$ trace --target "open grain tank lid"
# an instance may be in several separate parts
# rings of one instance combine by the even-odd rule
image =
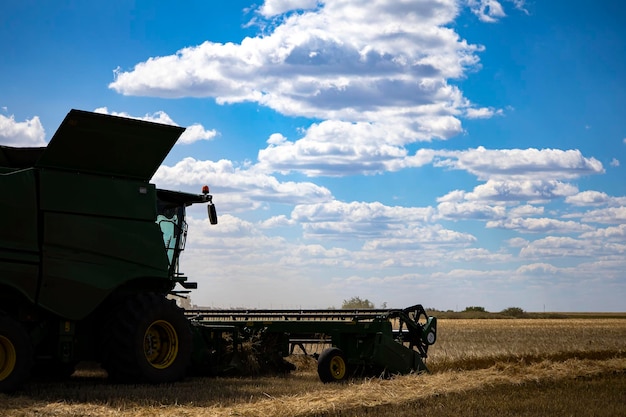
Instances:
[[[72,109],[67,115],[36,164],[37,167],[125,178],[144,181],[149,181],[185,129],[180,127]]]

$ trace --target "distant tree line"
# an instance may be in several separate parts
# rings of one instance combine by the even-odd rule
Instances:
[[[371,301],[367,299],[361,299],[358,295],[347,300],[343,300],[341,309],[375,309],[375,304]],[[381,306],[382,310],[383,309],[387,308],[387,304],[385,301]]]

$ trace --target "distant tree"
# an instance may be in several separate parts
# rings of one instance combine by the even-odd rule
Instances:
[[[362,299],[357,296],[348,300],[344,300],[342,304],[342,309],[372,309],[375,307],[373,303],[367,299]]]
[[[523,317],[527,314],[526,313],[522,308],[516,307],[509,307],[501,311],[501,314],[504,315],[514,317]]]
[[[466,307],[464,311],[467,312],[486,312],[485,308],[480,306],[468,306],[470,307]]]

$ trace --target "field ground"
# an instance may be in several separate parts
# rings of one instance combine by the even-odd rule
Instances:
[[[425,416],[437,417],[450,415],[491,417],[524,416],[626,416],[626,320],[622,318],[585,318],[561,319],[440,320],[438,341],[431,349],[428,364],[432,374],[398,376],[389,380],[374,378],[353,380],[344,384],[322,384],[317,378],[313,359],[297,356],[291,358],[300,368],[289,376],[246,378],[190,378],[180,383],[161,386],[108,384],[97,371],[79,371],[67,382],[32,381],[20,392],[12,396],[0,395],[0,415],[10,417],[120,416],[124,417],[269,416],[376,416],[380,417]]]

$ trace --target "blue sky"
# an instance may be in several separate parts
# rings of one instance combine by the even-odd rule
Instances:
[[[0,7],[0,34],[3,40],[0,73],[0,144],[15,146],[44,146],[72,107],[188,127],[153,179],[158,187],[196,192],[208,182],[220,215],[220,224],[210,227],[201,207],[189,210],[190,233],[181,269],[200,285],[191,298],[195,304],[219,307],[326,308],[356,296],[397,308],[419,303],[432,308],[456,310],[478,305],[495,312],[514,305],[530,311],[624,311],[626,295],[626,186],[623,180],[626,161],[626,35],[623,28],[626,10],[619,2],[492,0],[368,0],[268,0],[258,3],[189,1],[184,4],[145,1],[125,2],[4,2]]]

